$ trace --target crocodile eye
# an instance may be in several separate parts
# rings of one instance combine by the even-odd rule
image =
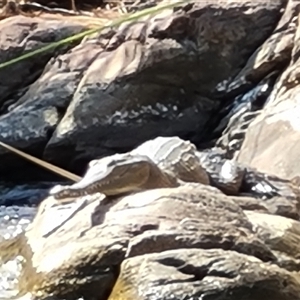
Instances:
[[[111,160],[107,165],[107,167],[115,166],[116,165],[116,161],[115,160]]]

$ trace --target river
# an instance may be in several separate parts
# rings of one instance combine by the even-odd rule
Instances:
[[[17,235],[21,232],[25,230],[28,225],[33,219],[36,213],[38,204],[40,203],[42,199],[46,197],[50,188],[57,184],[53,182],[25,183],[18,183],[0,182],[0,241],[11,238]],[[0,300],[10,299],[17,294],[17,280],[21,267],[21,258],[17,256],[17,258],[5,264],[1,263],[0,266]]]

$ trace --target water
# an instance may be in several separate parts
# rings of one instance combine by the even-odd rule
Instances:
[[[14,237],[20,233],[25,230],[28,225],[33,219],[37,209],[36,207],[29,207],[9,206],[11,207],[4,206],[0,206],[0,240],[7,239]],[[21,269],[21,263],[22,261],[21,257],[17,257],[17,258],[4,264],[0,264],[0,299],[9,299],[13,296],[17,294],[16,285],[17,287],[17,279]]]
[[[33,219],[37,211],[37,206],[47,195],[49,189],[53,187],[56,183],[43,182],[39,183],[16,184],[0,182],[0,241],[12,238],[23,232]],[[21,270],[22,257],[17,257],[16,259],[9,261],[5,264],[0,263],[0,300],[10,299],[17,294],[17,279]]]

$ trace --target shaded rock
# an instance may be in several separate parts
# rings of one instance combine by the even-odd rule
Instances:
[[[208,150],[202,151],[197,151],[197,155],[199,159],[201,166],[206,170],[210,177],[210,184],[217,187],[219,189],[228,194],[236,194],[243,195],[247,194],[253,197],[259,197],[263,199],[268,199],[276,197],[284,197],[290,200],[295,200],[295,204],[300,198],[300,180],[296,177],[291,180],[284,179],[277,176],[261,172],[256,169],[246,166],[233,160],[226,159],[228,151],[215,147]]]
[[[84,74],[65,115],[48,144],[44,153],[44,157],[61,166],[74,170],[81,170],[85,164],[93,158],[130,150],[139,144],[156,136],[179,136],[198,143],[204,136],[204,129],[212,115],[220,105],[220,101],[214,98],[214,91],[219,82],[238,73],[248,58],[273,30],[280,16],[284,2],[258,2],[214,3],[196,2],[192,5],[188,5],[184,9],[167,10],[155,17],[150,17],[133,24],[123,24],[115,35],[109,38],[104,35],[90,39],[72,51],[66,59],[71,62],[78,57],[80,51],[88,52],[91,48],[98,53],[93,60],[87,60]],[[49,74],[54,73],[49,69]]]
[[[299,279],[297,275],[288,272],[276,266],[264,263],[258,259],[232,251],[226,251],[219,249],[211,249],[207,250],[199,249],[179,249],[145,255],[127,259],[123,262],[120,275],[116,284],[108,300],[127,299],[198,299],[255,300],[259,299],[264,300],[274,299],[278,300],[295,299],[299,299]]]
[[[43,182],[27,184],[20,184],[16,185],[15,183],[6,183],[2,182],[0,185],[0,205],[4,205],[8,206],[13,205],[37,205],[44,199],[48,196],[48,193],[55,183],[51,182]]]
[[[219,148],[213,148],[206,151],[198,151],[197,155],[203,168],[206,170],[210,177],[210,184],[221,190],[226,194],[239,196],[235,197],[231,197],[244,209],[258,211],[279,215],[298,220],[300,217],[300,209],[299,202],[300,198],[299,179],[295,178],[294,181],[287,180],[274,176],[260,172],[252,168],[246,167],[234,161],[226,159],[228,152]]]
[[[266,212],[283,216],[295,219],[299,219],[300,181],[299,177],[292,180],[288,180],[264,173],[260,172],[256,169],[245,166],[235,161],[226,159],[228,153],[226,150],[215,147],[205,151],[196,151],[201,165],[207,172],[210,178],[210,184],[218,188],[226,194],[237,195],[237,197],[231,197],[244,209]]]
[[[0,62],[3,63],[8,61],[21,55],[46,45],[64,38],[70,35],[83,31],[84,27],[78,24],[64,21],[46,21],[40,18],[28,18],[21,16],[17,16],[0,21],[1,36],[0,51]],[[44,53],[39,54],[38,59],[34,57],[26,59],[14,64],[1,69],[0,72],[0,105],[2,105],[16,94],[16,90],[20,90],[35,81],[42,72],[45,65],[58,50],[57,47]]]
[[[74,199],[67,199],[59,202],[50,197],[42,203],[35,219],[25,234],[25,242],[20,242],[21,247],[20,253],[27,258],[27,264],[20,279],[20,285],[22,292],[30,292],[41,297],[52,293],[58,297],[93,299],[96,294],[98,299],[106,299],[106,294],[112,288],[118,274],[117,270],[125,258],[175,249],[181,249],[192,248],[233,250],[266,262],[276,262],[275,257],[270,249],[256,236],[251,224],[239,206],[228,197],[220,193],[216,193],[214,188],[199,184],[188,184],[182,187],[151,190],[120,198],[109,199],[100,194],[96,194]],[[10,250],[8,246],[3,250],[0,246],[1,257]],[[53,224],[54,215],[57,222]]]
[[[281,2],[283,14],[280,17],[273,31],[264,42],[263,44],[258,47],[248,60],[246,64],[233,80],[229,82],[226,88],[227,93],[236,96],[244,92],[246,92],[257,84],[262,80],[270,75],[274,71],[283,71],[285,67],[289,64],[291,57],[297,25],[297,21],[299,10],[299,2],[292,0],[291,0]],[[223,93],[224,89],[220,87]]]
[[[257,212],[268,213],[272,213],[267,206],[264,201],[260,201],[260,199],[258,198],[249,197],[245,196],[231,196],[231,199],[235,201],[243,210],[255,211]]]
[[[294,1],[290,1],[290,6],[294,4],[294,11],[293,18],[289,26],[285,25],[285,32],[287,33],[280,43],[276,40],[276,47],[282,47],[280,52],[275,56],[287,59],[289,64],[278,80],[268,100],[267,104],[260,115],[252,122],[247,131],[246,136],[239,155],[237,156],[237,160],[259,169],[260,171],[265,172],[286,178],[291,178],[300,174],[299,165],[299,131],[298,127],[299,103],[298,97],[299,91],[298,79],[299,59],[299,40],[300,30],[298,25],[299,3]],[[273,53],[274,47],[270,45],[268,49],[269,53]],[[282,43],[286,43],[284,48]]]
[[[265,103],[273,88],[275,80],[278,75],[278,71],[275,71],[269,74],[251,90],[243,94],[236,97],[233,102],[219,112],[219,118],[227,110],[227,114],[222,119],[213,133],[217,133],[224,129],[221,136],[216,142],[216,146],[226,149],[227,157],[229,158],[233,158],[235,154],[239,151],[243,142],[248,126],[255,118],[259,113]]]
[[[0,118],[0,140],[18,148],[27,150],[34,155],[41,156],[44,147],[60,120],[61,114],[67,107],[74,91],[76,84],[76,72],[71,72],[67,62],[59,66],[59,59],[49,62],[56,77],[50,78],[46,68],[38,81],[44,85],[33,83],[41,74],[45,66],[52,56],[57,55],[60,50],[56,47],[37,57],[29,58],[0,70],[0,104],[4,104]],[[21,16],[17,16],[0,21],[0,27],[1,33],[0,62],[4,62],[21,55],[84,30],[85,26],[63,20],[45,20],[41,18],[28,18]],[[0,147],[1,160],[0,173],[7,181],[12,171],[15,177],[23,170],[22,166],[29,166],[23,160]],[[17,100],[17,104],[8,111],[6,108]],[[65,51],[73,46],[68,45],[63,47],[60,51]],[[27,92],[23,88],[28,86],[32,84]],[[27,179],[30,174],[25,170]],[[57,92],[62,96],[57,98]],[[24,178],[24,173],[19,176]],[[68,79],[68,83],[62,81]],[[21,90],[21,96],[17,93]]]
[[[77,10],[78,9],[85,9],[88,7],[97,7],[103,5],[103,0],[87,0],[83,1],[77,1],[75,2]],[[72,5],[71,7],[72,2],[64,0],[63,0],[58,3],[54,2],[55,3],[52,3],[46,0],[37,0],[36,3],[39,3],[43,5],[48,5],[51,7],[57,7],[61,8],[72,9]]]
[[[300,198],[300,189],[289,180],[284,179],[276,176],[260,172],[255,169],[247,167],[243,180],[240,191],[242,193],[248,193],[255,197],[260,197],[264,199],[271,198],[278,196],[297,201],[298,202]]]
[[[293,41],[297,25],[297,18],[299,11],[299,2],[292,0],[284,2],[283,13],[274,30],[261,46],[256,49],[240,72],[234,78],[230,78],[219,84],[218,89],[221,95],[225,95],[226,102],[220,111],[220,115],[217,115],[212,122],[216,124],[215,134],[219,132],[226,126],[226,127],[220,139],[217,135],[217,146],[224,147],[227,151],[230,158],[238,154],[244,139],[245,134],[248,126],[268,100],[269,94],[274,88],[274,83],[289,63],[293,46]]]

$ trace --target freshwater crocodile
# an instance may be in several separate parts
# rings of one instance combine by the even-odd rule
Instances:
[[[62,199],[68,197],[79,197],[88,194],[99,192],[109,196],[149,189],[164,187],[175,187],[180,185],[185,182],[196,182],[204,184],[209,184],[209,179],[207,173],[201,166],[198,158],[196,154],[196,147],[192,143],[183,140],[177,137],[159,137],[142,144],[132,151],[127,153],[114,155],[91,161],[88,169],[82,180],[70,186],[56,186],[49,192],[57,199]]]

